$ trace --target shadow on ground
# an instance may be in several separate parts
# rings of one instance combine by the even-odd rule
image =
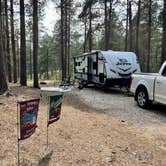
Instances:
[[[38,166],[48,166],[52,156],[53,152],[52,150],[50,153],[49,153],[41,159],[40,160],[38,164]]]

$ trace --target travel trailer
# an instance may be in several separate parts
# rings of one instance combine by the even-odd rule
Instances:
[[[136,54],[132,52],[109,51],[108,51],[93,51],[89,53],[85,53],[81,55],[77,56],[74,57],[74,69],[75,79],[79,80],[80,88],[82,88],[87,85],[92,83],[95,84],[100,85],[107,88],[108,87],[112,87],[117,86],[121,87],[126,86],[124,87],[129,87],[131,82],[131,75],[134,73],[139,73],[140,71],[140,66],[138,62]]]

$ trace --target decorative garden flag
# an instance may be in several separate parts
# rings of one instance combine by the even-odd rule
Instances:
[[[49,102],[50,106],[48,116],[48,125],[58,120],[59,120],[61,112],[62,101],[63,99],[63,95],[56,95],[54,96],[50,96],[50,104]]]
[[[39,103],[40,99],[35,99],[27,101],[19,102],[20,106],[20,140],[21,140],[25,139],[29,137],[35,132],[37,125],[37,118],[39,107]]]

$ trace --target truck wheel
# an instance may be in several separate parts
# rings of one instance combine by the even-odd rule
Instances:
[[[147,108],[150,104],[149,97],[148,99],[148,94],[145,88],[139,88],[136,94],[136,98],[138,106],[142,108]]]

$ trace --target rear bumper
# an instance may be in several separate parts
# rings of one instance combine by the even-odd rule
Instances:
[[[105,86],[112,87],[117,85],[120,86],[124,87],[122,86],[130,88],[131,82],[131,78],[120,78],[118,79],[107,79],[105,84],[107,85]]]

